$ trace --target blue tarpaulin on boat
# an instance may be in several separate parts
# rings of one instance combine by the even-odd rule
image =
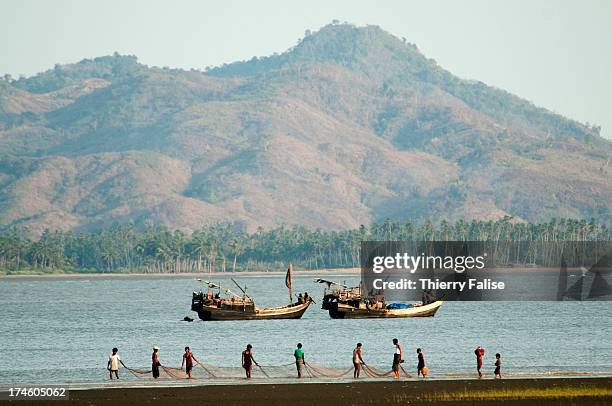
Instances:
[[[399,303],[392,303],[388,305],[387,304],[387,309],[403,309],[412,308],[413,306],[414,305]]]

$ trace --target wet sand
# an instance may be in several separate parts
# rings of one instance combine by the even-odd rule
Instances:
[[[565,404],[588,405],[612,405],[612,378],[548,378],[544,379],[465,380],[393,381],[373,381],[333,383],[273,384],[247,384],[204,386],[163,387],[153,384],[144,388],[114,388],[71,390],[68,403],[78,405],[120,405],[131,406],[143,404],[164,404],[177,403],[189,405],[193,404],[266,406],[339,405],[405,405],[461,404],[480,405],[501,402],[505,405],[536,405],[540,406]],[[59,404],[56,401],[35,401],[21,400],[10,403],[21,405]]]

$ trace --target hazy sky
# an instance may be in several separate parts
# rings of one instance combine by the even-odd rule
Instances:
[[[307,0],[198,1],[30,0],[0,0],[0,74],[31,75],[51,67],[56,63],[66,63],[117,52],[136,55],[143,64],[184,68],[201,68],[283,51],[297,42],[306,29],[315,30],[335,19],[360,25],[375,24],[395,35],[416,44],[427,56],[460,77],[479,80],[507,90],[549,109],[580,121],[601,125],[603,135],[612,139],[612,0],[568,1],[516,1],[435,1],[361,1]]]

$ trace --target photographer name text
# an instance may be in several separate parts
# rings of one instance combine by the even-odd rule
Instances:
[[[465,290],[500,290],[505,289],[505,282],[495,281],[491,279],[469,279],[465,281],[442,281],[438,279],[432,279],[424,278],[416,280],[412,280],[403,278],[397,281],[386,281],[382,279],[374,279],[372,285],[374,289],[391,290],[453,290],[462,292]]]

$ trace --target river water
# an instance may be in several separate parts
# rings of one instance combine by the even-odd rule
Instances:
[[[129,367],[148,368],[152,345],[161,346],[160,358],[164,365],[179,367],[183,347],[188,344],[196,356],[207,364],[239,368],[241,351],[248,342],[253,345],[256,359],[263,365],[290,364],[296,343],[303,343],[307,360],[326,366],[344,369],[350,367],[352,350],[357,341],[363,342],[364,361],[383,370],[389,370],[393,352],[392,338],[397,337],[404,346],[407,370],[416,369],[416,347],[423,348],[432,377],[472,376],[475,368],[474,348],[479,344],[487,350],[484,371],[492,376],[495,352],[502,354],[504,372],[509,375],[526,373],[543,374],[612,371],[612,302],[446,302],[434,318],[372,320],[332,320],[320,307],[322,286],[314,283],[315,274],[294,276],[294,291],[308,291],[317,301],[300,320],[202,322],[190,309],[192,291],[201,289],[199,283],[191,278],[147,277],[38,278],[0,279],[0,361],[0,384],[99,382],[107,378],[106,364],[111,347],[118,346],[124,361]],[[259,306],[281,305],[289,301],[283,275],[241,275],[237,278],[248,290]],[[358,284],[358,274],[326,275],[325,278],[343,281],[350,285]],[[215,277],[215,281],[232,288],[230,277]],[[186,315],[195,318],[193,323],[181,321]],[[122,378],[137,379],[126,374]]]

